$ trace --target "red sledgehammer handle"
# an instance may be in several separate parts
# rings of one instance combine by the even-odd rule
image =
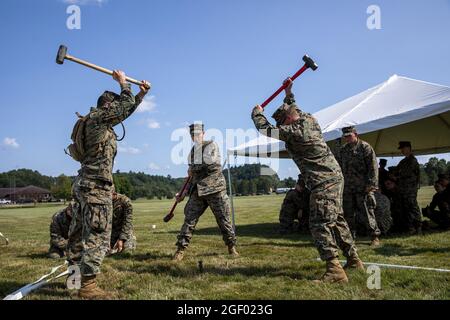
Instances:
[[[276,97],[287,87],[287,84],[283,84],[281,87],[266,100],[261,104],[261,107],[264,108]],[[302,68],[297,71],[290,79],[293,81],[298,77],[305,71],[309,68],[309,65],[308,67],[306,63]]]
[[[169,213],[164,217],[163,221],[166,222],[170,221],[174,216],[174,213],[173,213],[178,203],[176,200],[172,207]],[[185,181],[185,182],[180,192],[180,195],[182,195],[185,191],[191,180],[191,179],[190,175]]]

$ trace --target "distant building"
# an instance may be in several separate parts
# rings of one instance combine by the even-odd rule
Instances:
[[[0,199],[6,199],[11,201],[20,203],[27,202],[33,202],[35,201],[40,202],[44,202],[52,200],[52,195],[50,191],[42,188],[30,185],[26,187],[8,188],[0,188]]]

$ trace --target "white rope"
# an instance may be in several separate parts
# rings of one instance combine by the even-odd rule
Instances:
[[[6,237],[0,232],[0,237],[4,239],[5,239],[6,243],[7,246],[9,243],[9,239]]]
[[[437,268],[424,267],[410,266],[405,265],[389,264],[381,263],[367,262],[363,262],[364,265],[374,265],[382,267],[393,268],[403,269],[416,270],[437,271],[435,272],[450,272],[450,270],[449,269]],[[347,262],[344,260],[339,261],[343,264]],[[321,259],[317,257],[317,261],[321,261]]]
[[[50,273],[44,275],[34,282],[27,285],[21,288],[7,296],[2,300],[20,300],[31,292],[43,286],[43,285],[66,275],[68,275],[68,270],[65,271],[53,277],[50,277],[59,269],[67,265],[67,261],[63,264],[58,266],[51,269]]]

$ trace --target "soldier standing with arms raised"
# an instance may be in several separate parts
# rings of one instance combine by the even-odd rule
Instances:
[[[279,138],[286,143],[286,148],[303,175],[306,186],[311,192],[310,201],[310,229],[316,246],[322,260],[326,261],[326,271],[318,282],[348,282],[347,276],[338,259],[338,246],[342,250],[347,259],[346,268],[364,269],[362,261],[359,259],[350,230],[344,218],[342,206],[343,176],[340,167],[330,149],[324,141],[320,127],[316,119],[309,114],[298,109],[295,103],[294,96],[291,91],[292,85],[292,80],[288,78],[289,85],[285,88],[286,94],[284,103],[272,116],[276,121],[276,127],[269,123],[263,113],[263,108],[258,105],[252,110],[252,118],[256,128],[269,137]]]
[[[345,185],[343,199],[344,216],[355,238],[358,224],[361,224],[367,231],[372,239],[371,246],[378,246],[380,233],[375,216],[376,201],[374,193],[378,188],[378,169],[376,156],[372,147],[366,142],[359,138],[354,127],[350,126],[342,129],[343,134],[346,144],[340,150],[338,160],[344,176]]]
[[[100,272],[100,267],[105,256],[110,247],[110,242],[113,212],[112,201],[112,191],[113,179],[112,174],[114,159],[117,152],[117,137],[114,131],[113,127],[129,117],[136,109],[150,88],[149,84],[145,80],[140,87],[140,91],[136,97],[132,94],[130,86],[126,81],[125,74],[121,71],[115,70],[112,77],[120,84],[121,90],[120,95],[107,91],[99,97],[96,108],[92,108],[88,115],[82,118],[83,124],[78,130],[76,125],[72,136],[75,143],[68,147],[72,156],[82,164],[72,188],[73,196],[78,205],[77,210],[73,212],[73,217],[69,232],[68,251],[68,259],[71,264],[75,264],[80,267],[81,279],[81,287],[78,293],[79,297],[89,299],[103,299],[112,298],[111,294],[97,287],[96,277]]]

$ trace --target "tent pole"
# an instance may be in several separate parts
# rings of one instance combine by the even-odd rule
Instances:
[[[236,232],[235,221],[235,215],[233,198],[232,185],[230,169],[230,159],[228,151],[227,153],[227,161],[226,159],[227,164],[228,178],[228,182],[230,198],[232,215],[232,224],[234,232]]]

